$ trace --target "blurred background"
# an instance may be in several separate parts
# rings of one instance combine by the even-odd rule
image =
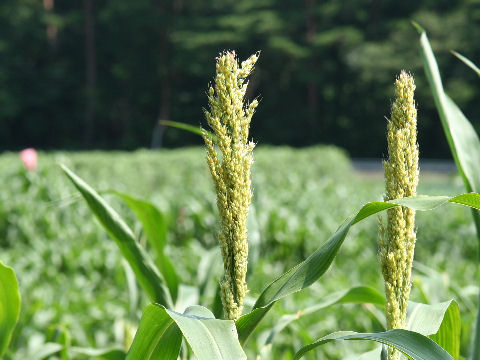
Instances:
[[[426,29],[439,62],[447,91],[474,124],[480,127],[479,80],[472,71],[448,52],[453,48],[477,63],[480,56],[480,0],[423,0],[405,1],[353,0],[345,1],[201,0],[82,0],[70,1],[48,0],[1,0],[0,9],[0,151],[34,147],[43,150],[117,149],[122,150],[156,147],[177,147],[202,143],[198,136],[176,129],[159,127],[158,120],[170,120],[196,125],[204,124],[202,109],[207,104],[205,92],[215,73],[215,57],[223,50],[236,50],[241,60],[260,50],[261,56],[250,83],[250,96],[262,99],[253,123],[252,136],[259,144],[286,145],[300,147],[321,143],[333,144],[344,148],[355,157],[382,157],[385,153],[385,118],[389,113],[395,76],[402,68],[410,71],[416,78],[419,115],[419,142],[423,158],[450,158],[449,152],[424,74],[419,53],[418,34],[411,24],[413,19]]]

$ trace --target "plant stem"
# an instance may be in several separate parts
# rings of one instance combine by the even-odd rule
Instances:
[[[475,322],[474,333],[472,353],[472,360],[480,360],[480,291],[479,294],[477,308],[477,313]],[[480,214],[478,210],[472,209],[472,215],[474,220],[479,247],[479,265],[480,263]]]

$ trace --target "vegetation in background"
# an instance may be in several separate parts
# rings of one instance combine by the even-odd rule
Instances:
[[[423,73],[421,59],[415,45],[417,36],[409,21],[413,19],[428,29],[442,69],[445,87],[472,121],[480,118],[476,100],[480,97],[475,75],[448,53],[453,48],[475,61],[480,55],[476,41],[480,36],[478,0],[444,1],[405,1],[401,3],[361,0],[345,2],[310,0],[306,2],[265,0],[159,1],[139,0],[93,1],[94,7],[85,7],[83,2],[16,0],[2,0],[0,4],[0,127],[0,150],[17,150],[31,146],[42,149],[124,149],[149,148],[152,142],[152,131],[159,120],[171,120],[198,126],[202,121],[205,86],[215,71],[210,58],[224,49],[237,49],[240,57],[245,58],[257,50],[262,50],[262,57],[250,82],[250,94],[260,94],[262,103],[252,128],[253,138],[261,144],[302,146],[323,143],[339,145],[356,157],[378,157],[387,152],[383,126],[378,123],[378,114],[387,114],[390,106],[385,99],[392,97],[391,80],[400,69],[407,69],[417,78],[417,100],[420,104],[419,140],[423,148],[423,156],[430,158],[449,157],[448,146],[438,125],[436,111]],[[194,135],[161,126],[157,132],[163,146],[201,145],[201,139]],[[86,20],[94,26],[94,36],[86,31]],[[93,49],[96,60],[87,62],[87,52]]]
[[[20,321],[10,346],[10,359],[28,358],[54,339],[44,332],[47,327],[68,329],[72,346],[104,348],[116,345],[122,349],[127,330],[137,323],[147,299],[130,282],[115,245],[93,221],[85,222],[89,212],[57,169],[56,162],[63,161],[99,189],[115,188],[152,201],[168,218],[167,251],[184,283],[180,291],[189,295],[193,286],[205,281],[204,304],[210,308],[221,273],[221,262],[211,261],[210,250],[217,258],[216,241],[215,198],[202,148],[171,151],[123,153],[40,153],[37,173],[25,173],[17,154],[1,156],[0,162],[7,187],[0,194],[3,198],[0,214],[4,262],[15,268],[24,295]],[[348,160],[340,150],[327,147],[294,150],[286,148],[268,148],[260,146],[256,153],[253,175],[255,221],[250,224],[251,265],[255,272],[247,275],[250,291],[247,297],[247,311],[264,283],[295,264],[315,249],[353,209],[382,192],[381,176],[365,179],[352,173]],[[437,302],[454,297],[458,299],[465,331],[461,338],[465,339],[473,320],[475,295],[463,273],[478,274],[475,253],[476,245],[467,208],[452,207],[442,214],[443,229],[437,225],[438,212],[420,213],[417,220],[422,242],[417,251],[412,299],[421,302]],[[302,317],[274,336],[273,348],[262,340],[268,338],[273,319],[291,314],[315,304],[305,292],[277,303],[249,343],[249,357],[263,349],[278,358],[294,354],[304,341],[337,329],[339,318],[343,327],[364,331],[373,328],[380,329],[374,312],[359,312],[357,306],[347,305],[330,306],[323,314]],[[353,231],[354,237],[344,245],[332,271],[310,289],[317,299],[358,284],[368,285],[382,292],[383,284],[376,262],[376,221],[370,220]],[[461,193],[461,185],[454,177],[432,178],[426,174],[420,181],[419,193]],[[324,357],[343,359],[369,348],[361,344],[319,348]],[[139,224],[133,221],[133,215],[110,194],[108,198],[132,226],[136,235],[143,237]],[[445,257],[466,259],[446,266]],[[305,356],[316,360],[320,353]],[[300,328],[309,328],[310,335],[305,334]],[[206,282],[207,273],[216,274]],[[464,340],[462,347],[465,354],[467,345]],[[8,195],[12,193],[18,194],[13,200]]]

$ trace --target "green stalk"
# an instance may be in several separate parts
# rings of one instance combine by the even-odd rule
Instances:
[[[473,343],[472,354],[472,360],[480,360],[480,291],[479,293],[477,307],[477,313],[475,323]],[[479,265],[480,263],[480,214],[478,210],[472,209],[472,214],[474,221],[476,229],[477,239],[479,243]]]

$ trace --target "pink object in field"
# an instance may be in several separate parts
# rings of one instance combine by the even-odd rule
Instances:
[[[28,171],[32,171],[36,169],[37,165],[37,153],[35,149],[31,148],[23,149],[20,153],[20,157],[25,167]]]

